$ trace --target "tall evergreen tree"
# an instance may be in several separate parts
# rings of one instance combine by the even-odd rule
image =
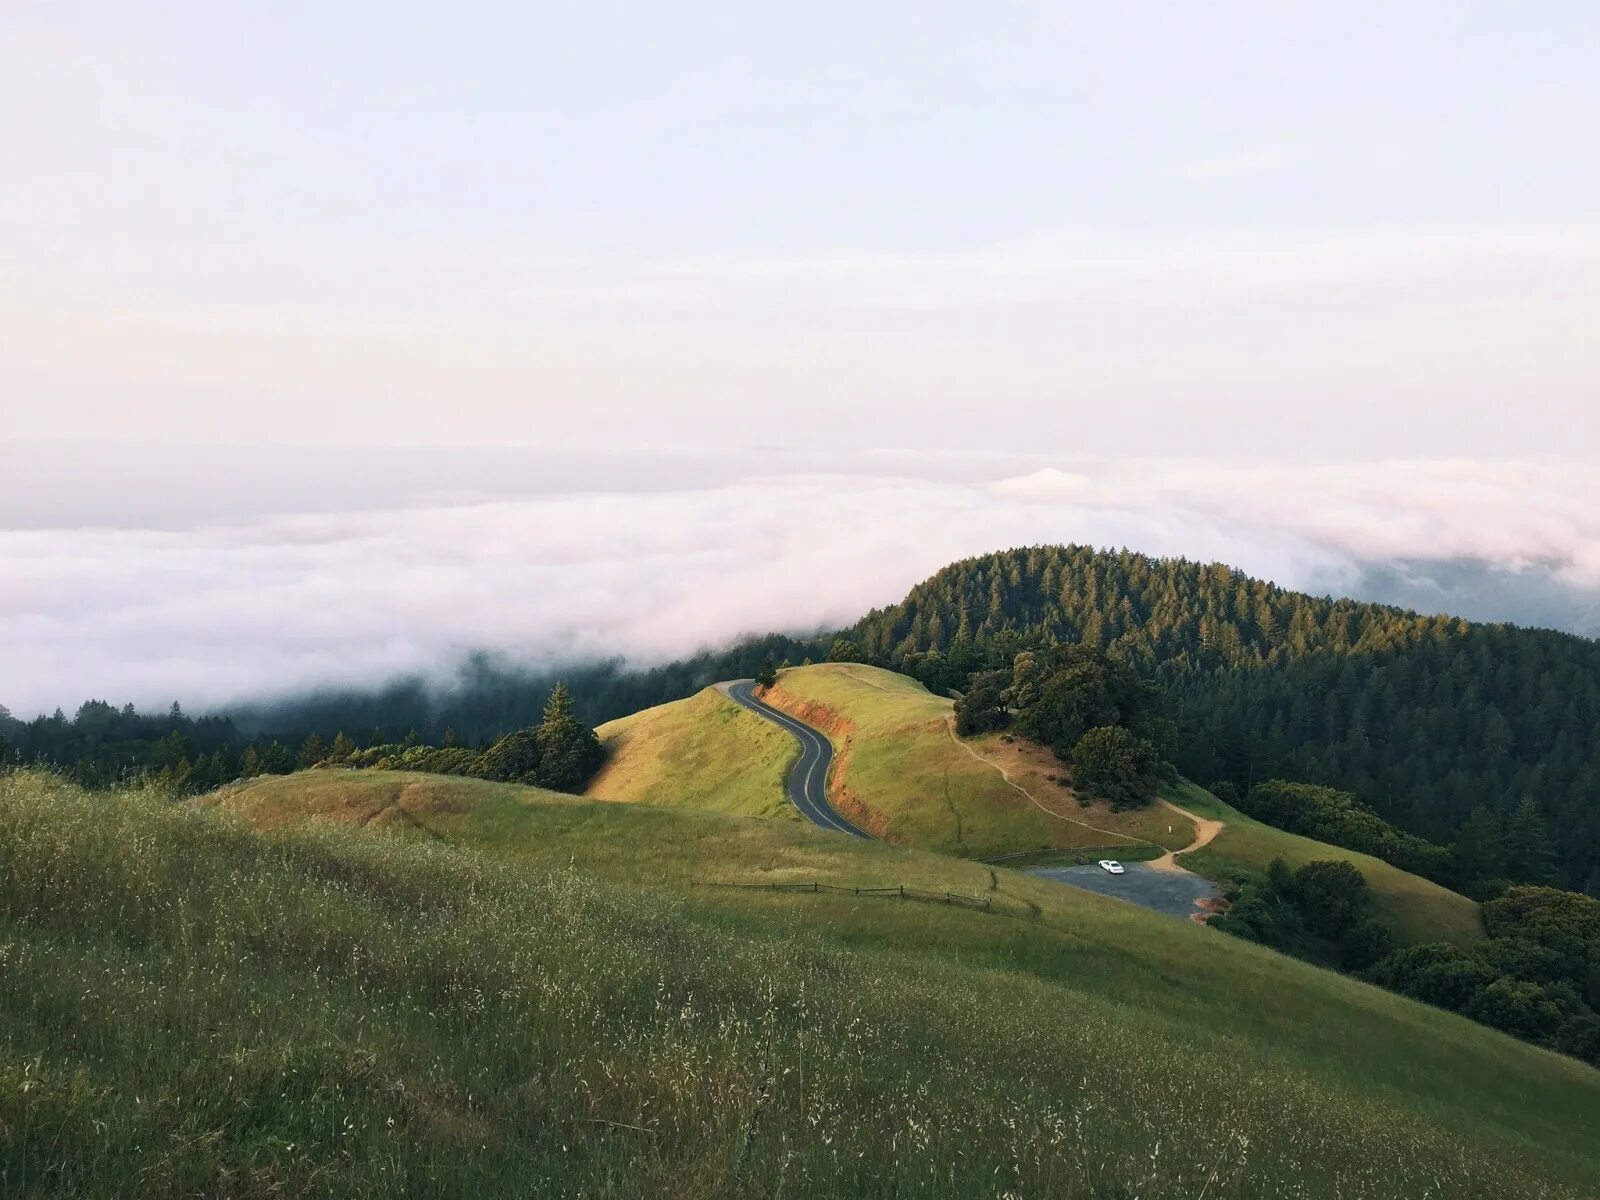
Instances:
[[[264,773],[261,755],[255,744],[251,743],[246,747],[241,756],[240,765],[240,775],[245,778],[251,778]]]
[[[564,683],[557,682],[545,706],[542,719],[535,733],[540,759],[537,775],[540,785],[559,791],[578,792],[598,768],[605,755],[594,731],[578,721],[570,693]]]
[[[833,642],[827,656],[827,662],[857,663],[866,661],[860,646],[850,639],[843,637],[837,637]]]
[[[1452,847],[1455,868],[1463,885],[1501,877],[1505,869],[1505,852],[1499,820],[1487,806],[1481,805],[1474,808],[1466,823],[1462,827]]]
[[[1533,796],[1527,794],[1519,802],[1507,823],[1504,844],[1508,870],[1519,881],[1542,884],[1552,883],[1555,878],[1556,854],[1543,811]]]
[[[302,768],[309,768],[322,761],[326,754],[326,746],[322,739],[317,733],[313,732],[305,739],[300,748],[297,758],[298,765]]]

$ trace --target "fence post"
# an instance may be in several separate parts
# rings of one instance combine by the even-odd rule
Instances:
[[[899,887],[899,892],[900,898],[905,898],[905,888],[903,883]]]
[[[818,893],[819,889],[819,883],[814,880],[813,887],[813,892],[814,894]]]

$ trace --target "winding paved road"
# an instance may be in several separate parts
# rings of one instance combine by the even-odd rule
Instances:
[[[786,783],[787,796],[801,813],[819,827],[859,838],[869,837],[833,809],[827,798],[826,785],[833,754],[831,744],[819,731],[764,703],[754,696],[754,680],[739,680],[716,684],[717,689],[731,700],[761,717],[786,729],[801,743],[801,754],[789,773]]]

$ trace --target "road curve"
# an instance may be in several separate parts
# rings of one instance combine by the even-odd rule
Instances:
[[[784,728],[801,743],[801,753],[786,781],[786,791],[790,800],[803,815],[819,827],[859,838],[870,836],[837,813],[828,801],[826,793],[827,778],[833,755],[831,744],[823,733],[758,700],[754,694],[754,681],[746,679],[716,684],[717,690],[736,703],[765,719]]]

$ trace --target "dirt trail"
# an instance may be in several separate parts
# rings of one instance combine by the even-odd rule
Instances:
[[[1015,781],[1002,765],[984,756],[957,735],[954,716],[946,717],[946,729],[952,741],[977,760],[993,768],[1008,785],[1028,799],[1036,808],[1050,816],[1092,831],[1112,839],[1112,844],[1125,845],[1132,841],[1146,841],[1128,834],[1103,829],[1055,811],[1044,804],[1025,788]]]
[[[1196,828],[1196,837],[1189,845],[1178,851],[1168,851],[1159,858],[1146,864],[1153,869],[1174,872],[1186,870],[1176,862],[1176,857],[1202,848],[1211,842],[1225,827],[1225,822],[1199,817],[1165,799],[1158,801],[1164,807],[1193,823]]]
[[[1161,856],[1144,864],[1152,869],[1169,872],[1188,872],[1176,861],[1177,857],[1202,848],[1211,842],[1226,827],[1223,821],[1203,818],[1187,811],[1165,799],[1160,799],[1161,805],[1194,825],[1196,832],[1194,840],[1179,851],[1165,850]],[[1147,840],[1097,827],[1052,810],[1014,780],[1002,765],[982,755],[956,734],[953,715],[946,722],[947,731],[952,740],[974,758],[994,768],[1008,785],[1026,797],[1034,806],[1051,816],[1111,838],[1118,843]],[[1203,924],[1204,914],[1200,914],[1199,918]]]
[[[1050,816],[1110,838],[1116,843],[1126,844],[1129,840],[1158,844],[1129,834],[1107,830],[1054,811],[1013,779],[1004,766],[984,756],[956,734],[954,714],[945,719],[950,739],[974,758],[996,770],[1006,784],[1027,798],[1036,808]],[[1165,850],[1161,856],[1144,864],[1152,869],[1167,872],[1187,872],[1177,861],[1177,857],[1200,849],[1209,844],[1225,827],[1225,822],[1200,817],[1162,798],[1161,805],[1194,825],[1197,834],[1192,842],[1179,851]],[[859,682],[886,692],[893,690],[846,667],[843,672]],[[1203,908],[1190,918],[1202,924],[1213,909]]]
[[[878,682],[861,675],[845,667],[842,672],[858,682],[884,692],[891,692],[895,689],[891,689]]]

